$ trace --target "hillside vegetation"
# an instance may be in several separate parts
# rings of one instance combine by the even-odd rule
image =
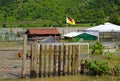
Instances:
[[[79,26],[79,24],[89,23],[91,25],[95,24],[96,25],[106,22],[109,22],[120,25],[120,0],[0,0],[0,27],[47,27],[52,26],[56,27],[61,26],[59,27],[65,26],[66,22],[66,16],[70,16],[71,17],[75,20],[77,25],[75,26]]]

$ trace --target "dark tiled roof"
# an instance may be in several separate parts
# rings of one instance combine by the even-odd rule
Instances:
[[[48,28],[44,29],[31,29],[27,30],[29,31],[29,34],[40,34],[38,35],[43,34],[41,35],[46,34],[60,34],[60,33],[55,27],[54,29],[52,28],[46,29]]]

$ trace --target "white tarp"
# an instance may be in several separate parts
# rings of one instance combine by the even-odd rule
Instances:
[[[110,23],[106,22],[108,23],[102,24],[104,25],[99,25],[91,28],[85,29],[86,33],[88,31],[89,33],[89,31],[93,32],[97,31],[95,32],[120,32],[120,26]]]

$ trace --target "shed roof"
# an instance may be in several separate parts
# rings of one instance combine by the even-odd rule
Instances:
[[[30,29],[27,31],[31,34],[60,34],[58,30],[56,28],[52,29],[54,28],[50,29],[52,28],[48,28],[46,29]]]

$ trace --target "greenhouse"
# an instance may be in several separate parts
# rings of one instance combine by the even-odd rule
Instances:
[[[65,39],[69,39],[76,38],[80,40],[96,40],[97,39],[97,35],[92,33],[82,32],[70,32],[72,33],[65,34],[64,37]]]

